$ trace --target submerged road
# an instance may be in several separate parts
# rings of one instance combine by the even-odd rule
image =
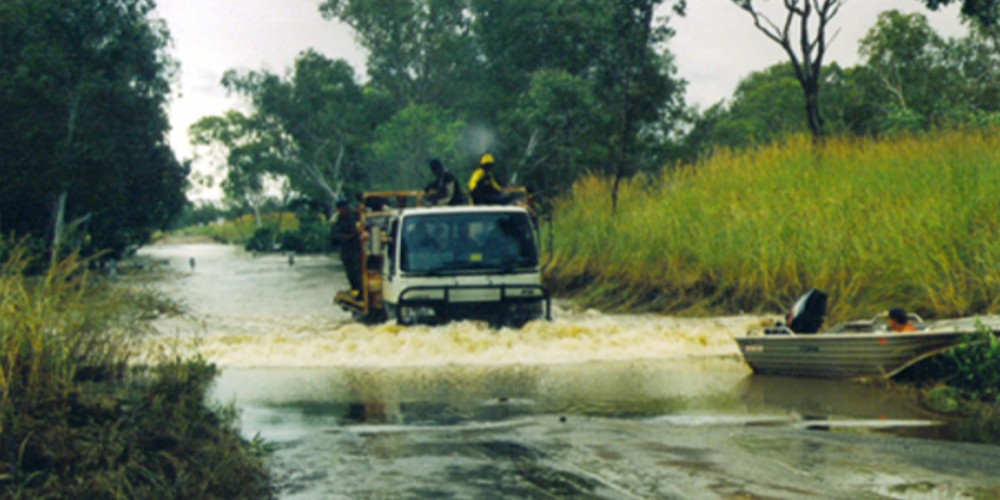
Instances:
[[[557,308],[554,321],[533,323],[520,330],[491,330],[479,324],[461,323],[437,328],[357,325],[330,303],[334,291],[345,286],[338,260],[321,256],[252,256],[230,246],[200,244],[155,246],[141,251],[176,270],[157,287],[188,304],[193,317],[161,320],[158,348],[201,353],[224,369],[213,394],[221,403],[234,403],[241,411],[243,432],[249,437],[259,435],[274,446],[268,462],[285,498],[756,498],[1000,498],[1000,447],[975,441],[998,442],[985,428],[939,420],[899,394],[873,386],[838,381],[750,376],[731,338],[759,319],[751,317],[684,319],[655,316],[616,316]]]

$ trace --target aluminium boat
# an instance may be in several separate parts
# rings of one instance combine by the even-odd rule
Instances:
[[[746,336],[736,338],[741,354],[754,373],[808,377],[858,378],[890,378],[916,363],[944,352],[953,346],[971,340],[984,324],[996,335],[1000,330],[1000,316],[974,317],[935,321],[924,321],[912,312],[909,317],[918,330],[911,332],[894,332],[889,328],[886,315],[881,314],[867,320],[858,320],[839,324],[823,332],[818,331],[825,309],[826,294],[812,289],[796,303],[786,320],[773,326],[751,330]]]

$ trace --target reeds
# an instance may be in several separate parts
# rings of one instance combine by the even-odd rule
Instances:
[[[216,374],[215,368],[201,360],[169,359],[149,368],[128,365],[147,330],[145,318],[172,305],[147,294],[119,286],[103,285],[87,273],[87,261],[71,256],[52,266],[43,276],[26,275],[33,261],[24,245],[14,245],[0,271],[0,498],[242,498],[267,497],[273,494],[261,462],[235,426],[236,415],[232,407],[214,410],[205,406],[206,393]]]
[[[143,329],[140,324],[124,315],[126,296],[92,283],[84,261],[72,256],[62,260],[41,276],[29,277],[24,274],[31,262],[24,246],[15,246],[11,256],[0,268],[0,351],[3,357],[0,367],[0,403],[5,409],[12,406],[31,407],[54,398],[65,398],[78,377],[112,378],[120,376]],[[0,432],[4,422],[0,419]]]
[[[620,207],[612,213],[608,181],[590,177],[576,183],[572,196],[557,205],[555,249],[546,279],[558,289],[574,291],[588,304],[614,308],[637,308],[670,312],[782,311],[798,295],[815,286],[831,294],[831,320],[870,315],[896,304],[932,317],[956,316],[997,310],[1000,293],[1000,133],[949,132],[934,136],[900,138],[886,141],[833,139],[818,153],[804,136],[743,153],[723,152],[701,164],[668,171],[661,177],[637,177],[623,184]]]

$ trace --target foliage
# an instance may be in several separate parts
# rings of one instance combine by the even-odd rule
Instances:
[[[770,143],[792,135],[809,132],[804,113],[805,102],[800,85],[789,63],[779,63],[752,73],[740,81],[733,96],[726,101],[712,106],[696,118],[693,129],[686,138],[691,152],[703,156],[709,155],[719,147],[735,149]],[[821,101],[824,125],[831,131],[842,131],[846,125],[843,111],[849,104],[851,86],[846,72],[834,63],[828,66],[823,73]]]
[[[255,251],[266,252],[274,250],[277,237],[276,230],[273,226],[265,226],[257,229],[250,238],[244,247],[246,251],[254,252]]]
[[[283,232],[280,237],[281,248],[283,251],[299,253],[307,253],[324,252],[330,250],[330,229],[329,225],[325,220],[318,218],[305,219],[301,221],[297,230]]]
[[[830,23],[845,3],[841,0],[787,0],[783,3],[784,11],[784,21],[774,22],[765,13],[759,3],[752,0],[732,0],[738,7],[750,14],[756,28],[772,41],[778,44],[787,55],[803,93],[807,123],[815,144],[820,144],[827,133],[820,105],[820,97],[823,79],[823,60],[830,40],[827,35]]]
[[[230,198],[248,192],[258,193],[267,175],[286,180],[290,192],[328,203],[343,193],[379,188],[418,188],[429,180],[425,160],[436,156],[461,177],[486,150],[498,157],[501,175],[528,181],[547,197],[561,192],[571,179],[590,169],[608,172],[620,177],[659,166],[662,144],[677,135],[683,86],[663,45],[671,31],[654,20],[653,12],[664,0],[465,1],[461,0],[326,0],[319,7],[325,17],[348,23],[369,54],[364,85],[357,84],[346,61],[330,61],[309,50],[301,55],[286,79],[266,72],[226,73],[224,86],[249,98],[253,111],[206,118],[190,130],[197,144],[219,149],[230,179],[245,174],[257,183],[240,182],[248,188],[226,191]]]
[[[831,321],[867,315],[897,304],[927,317],[956,316],[998,311],[1000,276],[993,264],[1000,256],[996,213],[1000,206],[994,193],[1000,186],[1000,135],[995,132],[955,132],[922,138],[906,137],[888,141],[837,139],[816,154],[800,137],[744,153],[721,152],[701,164],[664,173],[662,177],[640,177],[623,185],[623,206],[617,217],[608,216],[609,181],[592,176],[575,184],[572,196],[560,202],[555,214],[555,249],[545,278],[557,290],[576,292],[583,302],[613,308],[642,308],[667,312],[696,312],[781,311],[806,289],[817,286],[831,294]]]
[[[947,352],[947,356],[955,368],[946,381],[951,386],[958,389],[969,399],[995,403],[1000,403],[1000,338],[986,325],[979,323],[977,327],[977,332],[961,345],[954,347]]]
[[[86,263],[72,256],[57,263],[43,276],[28,279],[22,271],[30,265],[24,246],[15,246],[9,259],[0,268],[0,410],[0,496],[7,498],[96,498],[123,497],[147,498],[270,497],[268,476],[235,427],[235,412],[230,408],[211,410],[204,405],[207,388],[217,372],[202,360],[170,360],[146,369],[127,367],[146,331],[144,321],[157,301],[121,288],[107,288],[87,274]]]
[[[461,150],[458,141],[466,125],[460,120],[455,120],[440,109],[427,106],[410,104],[376,129],[374,141],[370,144],[370,161],[373,167],[371,184],[377,189],[394,190],[406,185],[411,189],[423,186],[431,176],[428,167],[428,158],[438,157],[445,166],[471,164],[472,157]]]
[[[242,245],[248,251],[272,251],[277,250],[304,253],[322,252],[329,250],[329,224],[324,218],[308,212],[292,213],[283,211],[280,215],[272,213],[262,215],[262,226],[258,228],[253,217],[246,215],[209,224],[184,228],[173,233],[180,236],[202,236],[210,238],[221,243]]]
[[[934,32],[923,15],[888,11],[883,13],[858,47],[864,60],[859,66],[843,69],[833,63],[824,69],[821,99],[824,124],[831,132],[875,136],[923,132],[960,127],[989,128],[1000,121],[1000,57],[994,38],[980,30],[962,38],[946,40]],[[785,62],[751,74],[742,80],[731,98],[708,109],[697,117],[686,139],[686,159],[704,158],[720,147],[741,148],[769,143],[799,132],[805,127],[802,95],[796,95],[792,85],[791,70]]]
[[[0,211],[3,233],[51,241],[54,234],[64,236],[71,246],[90,252],[108,248],[117,253],[147,240],[152,229],[165,227],[183,205],[183,187],[188,168],[178,163],[164,140],[169,125],[164,111],[173,64],[164,51],[169,39],[165,26],[148,18],[155,4],[150,0],[10,0],[0,4],[0,107],[5,112],[0,126]],[[60,199],[64,199],[66,230],[52,229]]]
[[[996,0],[961,0],[962,5],[961,10],[962,15],[975,21],[982,26],[987,27],[995,27],[1000,19],[1000,1]],[[942,6],[948,6],[957,0],[922,0],[930,9],[935,10]]]
[[[187,203],[180,215],[173,221],[172,229],[178,229],[193,226],[209,224],[225,218],[231,214],[231,212],[213,203],[199,203],[199,204]]]

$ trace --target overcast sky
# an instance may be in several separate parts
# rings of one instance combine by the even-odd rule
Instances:
[[[158,0],[157,15],[166,21],[173,40],[172,53],[182,66],[169,111],[172,127],[170,143],[180,159],[191,158],[186,129],[202,116],[218,114],[243,103],[227,94],[220,84],[222,73],[229,69],[253,70],[261,68],[283,74],[302,50],[313,48],[329,57],[346,59],[360,76],[364,74],[365,53],[356,45],[351,29],[337,22],[323,20],[318,11],[319,0]],[[740,79],[751,72],[784,60],[782,49],[753,28],[750,17],[727,0],[689,0],[687,17],[672,19],[676,34],[668,46],[675,56],[680,77],[688,81],[687,101],[703,108],[729,97]],[[832,25],[840,31],[829,51],[829,59],[846,66],[856,64],[858,40],[873,26],[879,12],[891,9],[924,12],[937,32],[946,36],[959,36],[965,32],[958,19],[957,6],[936,13],[927,11],[919,0],[852,0],[847,2]],[[773,8],[780,7],[780,1],[763,2]]]

